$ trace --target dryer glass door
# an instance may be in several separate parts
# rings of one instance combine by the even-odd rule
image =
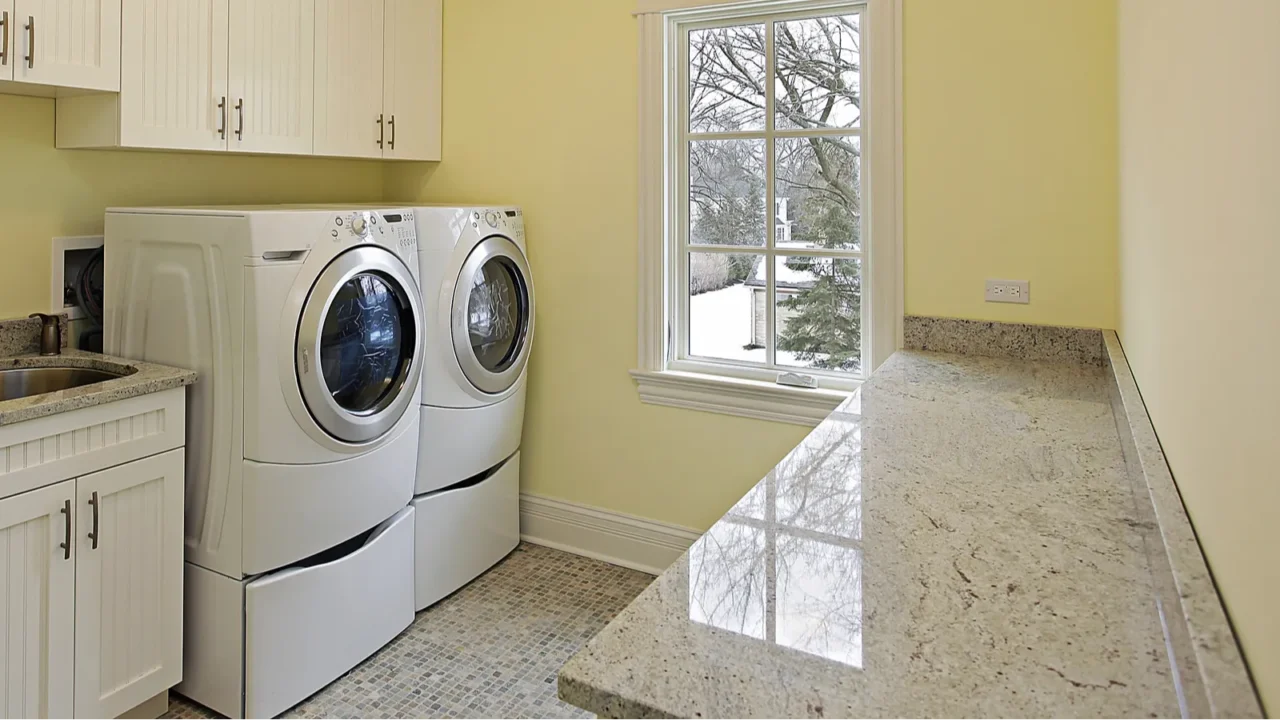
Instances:
[[[417,286],[405,265],[386,249],[366,246],[348,251],[331,262],[317,280],[304,307],[298,331],[297,375],[304,402],[319,426],[330,435],[345,442],[360,443],[375,440],[393,427],[413,401],[419,380],[421,351],[420,308]]]
[[[465,262],[455,290],[453,321],[453,340],[459,363],[469,381],[481,391],[492,394],[502,393],[514,384],[523,370],[529,354],[533,320],[532,289],[527,265],[518,247],[504,236],[491,236],[477,245]]]

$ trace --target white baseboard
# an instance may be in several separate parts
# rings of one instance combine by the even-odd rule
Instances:
[[[653,574],[659,574],[683,554],[701,533],[686,527],[668,524],[580,504],[530,494],[522,493],[520,497],[520,527],[522,540]]]

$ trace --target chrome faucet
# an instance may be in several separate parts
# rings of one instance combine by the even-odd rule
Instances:
[[[44,356],[60,355],[61,345],[61,316],[38,313],[32,313],[29,318],[40,318],[42,322],[40,345],[40,354]]]

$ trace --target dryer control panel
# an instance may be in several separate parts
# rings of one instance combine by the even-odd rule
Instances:
[[[472,226],[486,234],[490,232],[497,232],[510,237],[518,241],[523,241],[525,235],[522,211],[518,208],[499,208],[482,209],[473,211],[471,218]]]

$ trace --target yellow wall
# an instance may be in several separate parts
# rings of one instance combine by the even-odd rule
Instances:
[[[1279,47],[1274,32],[1280,25],[1280,4],[1272,0],[1234,0],[1207,6],[1194,0],[1123,0],[1120,16],[1121,339],[1162,445],[1265,702],[1274,714],[1280,706],[1280,560],[1280,534],[1275,517],[1280,504],[1280,473],[1275,460],[1280,433],[1280,318],[1280,287],[1275,278],[1280,265],[1280,136]]]
[[[1116,169],[1116,3],[1111,0],[906,0],[904,7],[904,113],[906,310],[910,314],[1109,328],[1115,326],[1117,202]],[[984,283],[987,278],[1030,280],[1031,305],[985,304]]]
[[[704,529],[766,473],[804,434],[806,428],[641,404],[627,371],[636,365],[637,269],[637,33],[628,2],[617,0],[447,0],[445,8],[444,160],[438,167],[394,166],[388,172],[387,192],[391,198],[518,203],[525,208],[538,315],[523,444],[522,490]]]
[[[49,310],[50,245],[51,237],[102,233],[104,209],[109,206],[364,200],[377,200],[382,192],[382,165],[374,162],[110,151],[54,150],[54,100],[0,95],[0,211],[5,223],[0,231],[0,319]]]
[[[698,528],[705,527],[765,473],[804,433],[800,427],[643,405],[626,371],[636,365],[636,224],[637,30],[626,0],[446,0],[444,161],[438,166],[391,166],[387,173],[387,196],[434,201],[514,202],[525,206],[540,308],[525,433],[524,490]],[[909,0],[906,7],[907,303],[909,312],[1110,327],[1114,324],[1115,242],[1115,8],[1113,0],[976,0]],[[989,277],[1031,279],[1033,304],[1025,307],[983,305],[983,280]]]

